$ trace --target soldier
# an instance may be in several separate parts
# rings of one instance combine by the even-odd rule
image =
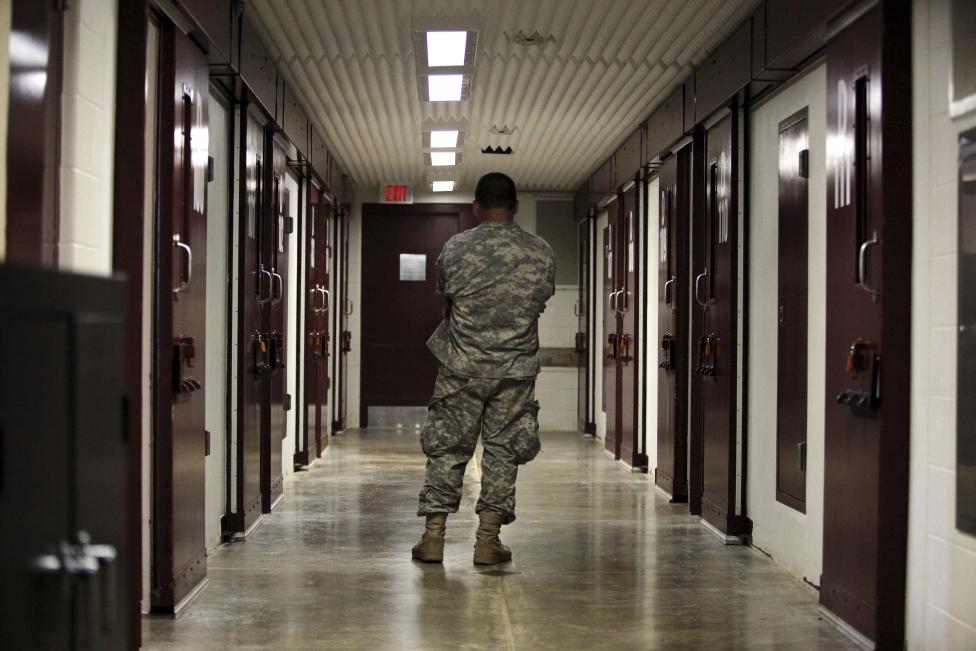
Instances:
[[[438,292],[447,299],[446,316],[427,344],[441,364],[420,442],[427,459],[425,482],[419,496],[418,516],[426,516],[426,531],[412,551],[413,559],[428,562],[442,562],[447,514],[458,511],[465,469],[474,452],[480,434],[483,446],[481,492],[476,508],[479,518],[474,555],[474,564],[495,564],[511,559],[511,550],[499,541],[500,526],[515,521],[515,485],[518,465],[531,461],[541,449],[538,431],[538,402],[534,400],[535,380],[540,368],[538,358],[538,320],[554,290],[555,264],[552,250],[544,240],[525,231],[512,221],[519,208],[514,181],[502,173],[488,173],[477,182],[473,214],[481,221],[480,226],[452,237],[445,245],[437,263]]]

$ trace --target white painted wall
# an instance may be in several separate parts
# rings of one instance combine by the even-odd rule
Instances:
[[[653,483],[657,459],[658,381],[659,377],[658,360],[658,341],[659,337],[658,316],[659,282],[657,273],[659,254],[660,231],[659,220],[659,178],[654,176],[645,186],[645,199],[648,209],[648,215],[642,244],[642,252],[646,249],[648,267],[647,282],[642,284],[641,289],[642,299],[646,295],[647,314],[643,316],[642,340],[639,349],[643,372],[641,381],[646,384],[646,391],[641,392],[641,407],[645,417],[645,452],[648,458],[648,469],[647,478]]]
[[[226,513],[226,448],[228,339],[227,334],[228,300],[229,231],[230,187],[228,172],[229,166],[229,132],[232,115],[229,107],[211,92],[209,98],[209,155],[214,159],[214,180],[207,186],[206,333],[206,362],[205,427],[211,434],[211,453],[206,459],[205,531],[207,548],[212,549],[221,541],[221,517]]]
[[[361,304],[362,206],[358,198],[351,212],[349,256],[349,296],[353,303],[353,311],[349,318],[349,328],[353,335],[353,345],[348,357],[348,391],[346,422],[348,427],[357,427],[359,422],[361,350]],[[576,430],[577,369],[544,368],[537,381],[537,391],[541,408],[539,418],[543,429]],[[540,344],[546,346],[573,347],[577,322],[573,309],[577,290],[575,285],[560,285],[540,321]],[[566,200],[572,197],[567,193],[549,193],[519,192],[520,209],[515,221],[529,232],[536,232],[536,202],[540,200]],[[473,192],[438,193],[415,193],[414,203],[469,203],[473,201]],[[367,203],[377,201],[379,193],[364,197]]]
[[[603,365],[606,348],[604,329],[604,316],[607,298],[604,294],[603,288],[606,272],[604,245],[604,229],[609,225],[609,216],[605,210],[596,218],[596,228],[594,236],[596,244],[594,265],[596,269],[594,299],[594,374],[593,393],[596,433],[596,437],[602,440],[606,439],[607,421],[607,414],[603,407],[604,381]]]
[[[103,0],[78,0],[70,3],[65,15],[64,80],[62,102],[62,130],[59,265],[63,270],[108,276],[112,270],[112,226],[117,3]]]
[[[913,4],[913,207],[914,217],[911,442],[907,632],[909,649],[976,649],[976,537],[962,533],[955,528],[956,436],[956,373],[958,225],[956,165],[958,133],[976,126],[976,113],[952,120],[947,113],[950,39],[948,0],[916,0]]]
[[[288,235],[288,246],[289,254],[287,274],[287,283],[286,342],[287,352],[285,372],[286,376],[286,392],[292,396],[292,410],[287,413],[286,437],[282,444],[282,467],[283,477],[287,478],[294,473],[294,457],[297,434],[296,414],[300,412],[298,399],[299,395],[297,374],[298,364],[298,352],[301,333],[300,320],[299,289],[301,282],[298,260],[302,247],[298,225],[299,206],[302,198],[301,186],[298,180],[290,173],[286,175],[286,184],[289,194],[288,215],[294,218],[295,227],[292,233]]]
[[[753,521],[753,543],[796,576],[818,585],[822,566],[824,455],[826,261],[826,67],[821,63],[750,113],[750,268],[749,272],[750,328],[747,350],[749,367],[748,388],[749,439],[747,492],[750,517]],[[778,310],[778,210],[779,122],[808,106],[810,161],[809,196],[808,323],[807,381],[808,385],[806,515],[776,501],[776,418]]]

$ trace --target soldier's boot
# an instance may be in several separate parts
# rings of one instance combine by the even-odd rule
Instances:
[[[426,515],[426,529],[420,540],[412,549],[412,559],[429,563],[441,563],[443,559],[447,513],[435,513]]]
[[[480,522],[476,534],[473,562],[478,565],[493,565],[511,560],[512,553],[510,548],[501,543],[499,536],[501,526],[503,522],[503,516],[493,512],[483,511],[478,514]]]

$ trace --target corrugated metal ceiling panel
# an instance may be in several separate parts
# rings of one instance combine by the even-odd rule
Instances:
[[[522,0],[251,0],[255,19],[282,73],[337,156],[361,186],[396,181],[421,185],[433,177],[455,176],[461,187],[470,189],[481,174],[496,169],[510,174],[523,189],[572,190],[719,44],[754,10],[761,0],[537,0],[529,2]],[[459,103],[424,103],[419,100],[412,32],[431,22],[441,25],[477,23],[479,39],[470,101]],[[422,132],[424,125],[466,123],[462,163],[453,171],[424,166]],[[521,45],[513,38],[519,32],[553,37],[542,45]],[[483,155],[482,146],[512,146],[513,156]],[[489,133],[493,125],[519,128],[511,137]]]

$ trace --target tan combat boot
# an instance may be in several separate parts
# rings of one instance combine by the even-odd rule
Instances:
[[[503,522],[503,516],[494,512],[482,511],[479,515],[480,523],[476,533],[476,542],[474,548],[474,564],[481,565],[493,565],[511,560],[512,553],[510,548],[502,544],[499,538],[500,529]]]
[[[421,539],[412,549],[412,559],[429,563],[441,563],[443,559],[447,513],[435,513],[426,515],[426,529]]]

